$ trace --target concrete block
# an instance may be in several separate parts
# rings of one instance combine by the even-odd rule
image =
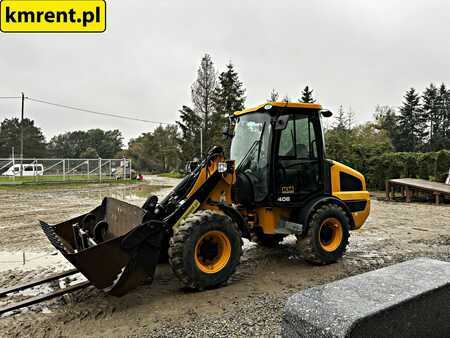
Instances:
[[[388,267],[354,276],[321,286],[305,290],[290,297],[284,309],[282,325],[282,336],[287,337],[450,337],[450,263],[426,258],[418,258]]]

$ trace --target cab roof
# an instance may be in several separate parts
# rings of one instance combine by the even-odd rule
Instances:
[[[323,107],[319,104],[312,103],[290,102],[267,102],[262,104],[255,107],[246,109],[241,111],[237,111],[233,113],[233,116],[240,116],[248,113],[255,112],[262,110],[268,110],[264,107],[271,106],[270,108],[274,107],[285,108],[298,108],[319,110]]]

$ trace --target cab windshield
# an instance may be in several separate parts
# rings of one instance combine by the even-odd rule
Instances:
[[[268,186],[269,162],[270,138],[271,132],[270,115],[267,113],[250,113],[239,118],[236,124],[230,152],[231,159],[235,160],[236,166],[239,172],[245,172],[252,182],[255,194],[255,201],[262,200],[268,194]]]

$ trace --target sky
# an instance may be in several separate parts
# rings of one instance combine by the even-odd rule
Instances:
[[[210,54],[219,73],[230,60],[234,64],[246,89],[246,106],[250,107],[266,101],[272,89],[293,100],[297,100],[305,84],[314,89],[314,95],[323,107],[336,111],[340,105],[356,113],[356,122],[371,120],[376,104],[399,106],[406,91],[412,86],[421,91],[432,82],[450,84],[450,2],[446,0],[394,0],[362,1],[358,0],[270,1],[261,0],[193,1],[172,0],[164,1],[107,0],[107,28],[105,33],[91,34],[44,33],[22,34],[0,33],[0,96],[16,96],[23,92],[30,97],[93,110],[151,120],[174,123],[182,105],[191,105],[190,88],[203,55]],[[96,128],[121,130],[126,141],[154,128],[158,125],[98,116],[25,101],[25,116],[34,120],[48,139],[59,133],[74,130]],[[0,120],[20,116],[20,100],[0,100]]]

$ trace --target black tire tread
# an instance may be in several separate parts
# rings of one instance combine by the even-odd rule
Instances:
[[[321,215],[327,212],[331,209],[337,210],[346,221],[347,229],[344,229],[343,246],[342,255],[346,250],[347,246],[349,242],[348,240],[350,235],[348,227],[349,221],[348,217],[345,212],[340,206],[333,204],[325,204],[315,211],[309,223],[307,234],[303,237],[297,239],[297,249],[305,260],[310,263],[318,265],[322,265],[329,264],[329,261],[325,261],[321,258],[320,253],[316,250],[314,240],[313,234],[314,228],[313,224],[317,224],[320,220]]]
[[[205,288],[195,280],[192,279],[186,272],[184,268],[183,256],[184,250],[184,245],[186,241],[191,235],[195,227],[201,226],[201,224],[210,223],[214,223],[218,224],[223,223],[223,219],[226,218],[226,222],[232,226],[237,233],[239,233],[239,229],[236,223],[227,215],[209,210],[202,210],[190,215],[184,220],[181,223],[170,240],[169,255],[169,262],[175,274],[187,288],[201,290]],[[243,244],[241,236],[239,236],[240,241],[239,245],[238,260],[237,264],[233,268],[227,279],[235,273],[236,269],[240,263],[240,258],[242,254],[242,246]],[[225,280],[222,284],[226,283]]]

